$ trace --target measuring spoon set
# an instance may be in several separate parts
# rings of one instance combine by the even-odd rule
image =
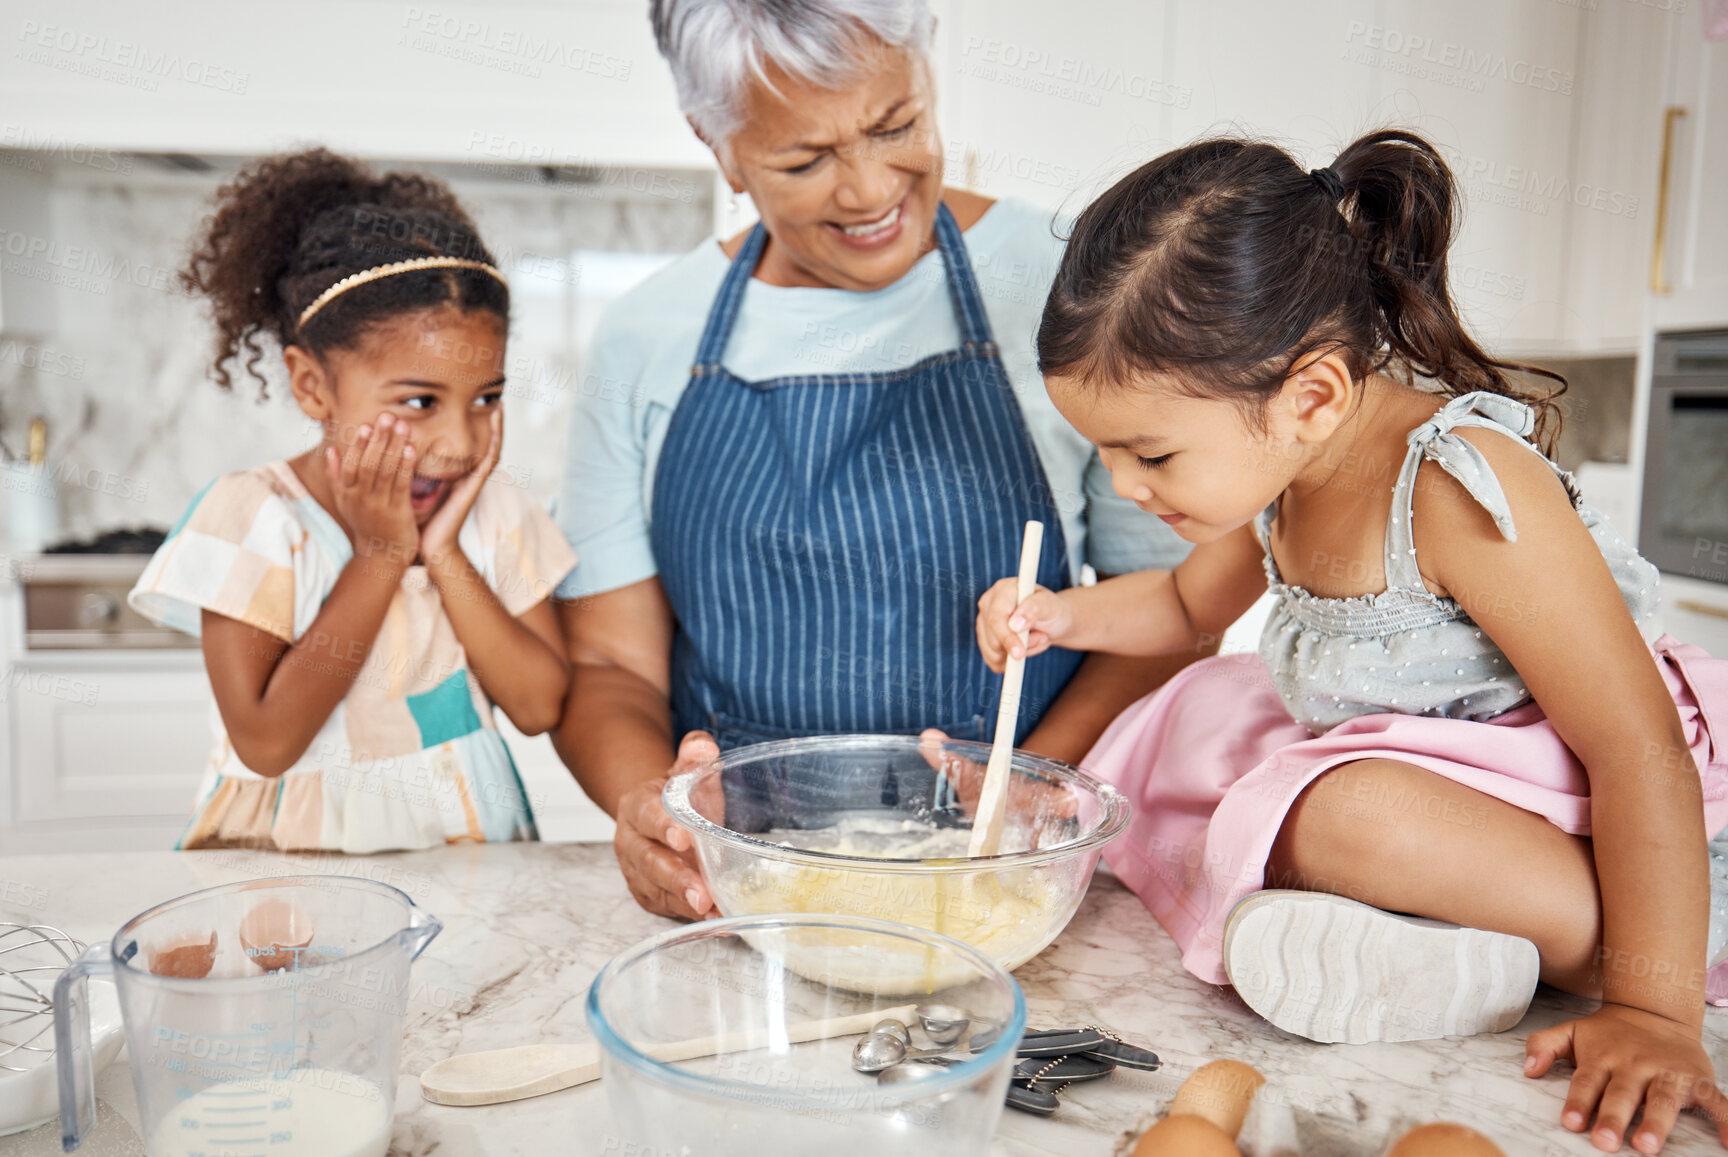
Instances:
[[[1058,1095],[1071,1084],[1101,1078],[1121,1067],[1153,1072],[1161,1063],[1156,1054],[1126,1043],[1118,1035],[1093,1026],[1072,1029],[1031,1030],[1024,1034],[1016,1050],[1017,1061],[1006,1097],[1007,1106],[1043,1116],[1052,1115],[1059,1106]],[[919,1005],[912,1012],[930,1047],[914,1047],[909,1023],[893,1017],[881,1018],[854,1047],[852,1065],[860,1073],[875,1074],[880,1083],[888,1084],[927,1079],[948,1065],[987,1048],[997,1039],[1001,1026],[974,1023],[962,1011],[946,1005]]]

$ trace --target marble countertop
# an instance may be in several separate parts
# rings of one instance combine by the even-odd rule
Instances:
[[[48,923],[93,942],[151,904],[202,887],[258,876],[320,872],[360,875],[398,886],[445,922],[445,929],[415,965],[391,1153],[400,1157],[608,1153],[611,1114],[600,1082],[513,1104],[463,1109],[425,1103],[413,1075],[451,1053],[537,1042],[586,1040],[582,1002],[593,976],[614,953],[671,925],[639,910],[628,895],[607,845],[516,844],[361,857],[215,852],[0,857],[0,919]],[[1544,989],[1521,1026],[1505,1034],[1397,1045],[1322,1046],[1282,1033],[1256,1017],[1229,989],[1203,984],[1182,970],[1174,944],[1131,893],[1101,873],[1071,926],[1049,949],[1018,971],[1034,1027],[1097,1023],[1156,1050],[1166,1063],[1156,1074],[1119,1071],[1105,1080],[1070,1088],[1052,1119],[1005,1111],[994,1151],[1002,1157],[1118,1157],[1162,1110],[1184,1076],[1207,1061],[1225,1056],[1254,1064],[1268,1079],[1252,1129],[1259,1157],[1379,1157],[1390,1140],[1414,1124],[1439,1119],[1466,1122],[1488,1134],[1512,1157],[1594,1153],[1586,1140],[1558,1128],[1568,1069],[1534,1082],[1521,1076],[1523,1036],[1587,1008],[1584,1002]],[[142,1156],[128,1069],[122,1060],[98,1078],[99,1126],[80,1152],[92,1157]],[[46,1157],[60,1152],[56,1124],[0,1141],[2,1157]],[[1665,1154],[1721,1152],[1701,1116],[1681,1119]],[[1705,1039],[1719,1072],[1728,1071],[1728,1018],[1711,1013]]]

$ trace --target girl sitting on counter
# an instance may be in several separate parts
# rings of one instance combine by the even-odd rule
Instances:
[[[543,733],[557,722],[570,677],[549,595],[577,560],[547,514],[521,489],[490,478],[500,447],[509,289],[467,214],[442,183],[408,174],[372,175],[348,158],[313,150],[258,160],[222,189],[182,283],[209,300],[218,330],[214,377],[227,390],[236,360],[258,380],[263,338],[279,346],[292,396],[321,439],[304,454],[219,478],[200,493],[141,575],[129,602],[152,619],[199,636],[218,711],[214,748],[181,849],[234,846],[357,853],[536,837],[531,809],[491,712],[495,702],[525,734]]]
[[[1419,136],[1387,130],[1357,140],[1330,167],[1307,172],[1277,146],[1227,138],[1168,152],[1119,182],[1079,217],[1041,321],[1038,354],[1054,403],[1100,450],[1118,489],[1197,545],[1181,565],[1018,600],[1009,578],[981,598],[977,636],[988,664],[1055,646],[1146,655],[1184,650],[1222,632],[1268,589],[1276,597],[1259,653],[1201,660],[1116,719],[1084,763],[1133,799],[1135,822],[1106,857],[1182,946],[1186,966],[1204,981],[1229,984],[1273,1025],[1318,1041],[1404,1040],[1506,1030],[1520,1021],[1539,981],[1603,1002],[1591,1014],[1528,1034],[1524,1072],[1534,1079],[1562,1060],[1574,1066],[1561,1124],[1604,1149],[1657,1153],[1682,1107],[1703,1106],[1728,1141],[1728,1111],[1700,1039],[1706,994],[1719,999],[1728,928],[1712,890],[1705,839],[1728,824],[1728,733],[1728,664],[1664,635],[1648,645],[1636,625],[1657,607],[1658,574],[1595,512],[1552,459],[1554,394],[1523,393],[1512,371],[1563,378],[1489,357],[1463,327],[1446,286],[1457,189],[1443,159]]]

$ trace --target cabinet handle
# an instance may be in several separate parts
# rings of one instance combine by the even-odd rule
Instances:
[[[1676,608],[1693,613],[1713,617],[1728,619],[1728,608],[1709,604],[1694,599],[1682,598],[1675,601]]]
[[[1672,291],[1665,277],[1664,261],[1665,257],[1669,193],[1671,178],[1674,130],[1677,120],[1686,114],[1684,107],[1675,105],[1665,108],[1656,207],[1655,235],[1650,274],[1650,289],[1654,294],[1665,295]]]

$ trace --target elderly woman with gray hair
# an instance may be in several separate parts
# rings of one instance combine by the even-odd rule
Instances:
[[[1109,573],[1173,565],[1187,546],[1157,519],[1115,495],[1091,448],[1053,409],[1036,368],[1032,339],[1062,249],[1045,212],[945,187],[929,48],[935,23],[924,0],[652,0],[651,20],[687,117],[735,193],[748,193],[761,222],[739,237],[706,242],[615,302],[600,324],[586,376],[603,387],[581,392],[557,515],[581,562],[556,592],[576,677],[555,741],[585,791],[617,819],[616,851],[633,895],[648,910],[697,919],[713,912],[709,891],[658,796],[667,776],[732,746],[787,736],[938,729],[954,737],[988,738],[999,688],[973,642],[976,599],[999,575],[1016,571],[1022,527],[1031,518],[1047,525],[1039,582],[1055,590],[1078,582],[1084,565]],[[1017,743],[1040,753],[1078,761],[1117,713],[1165,680],[1181,663],[1055,651],[1028,666]]]

